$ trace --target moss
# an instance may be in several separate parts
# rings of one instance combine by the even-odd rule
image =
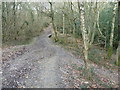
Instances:
[[[108,58],[111,58],[113,52],[113,48],[111,47],[109,47],[108,50]]]
[[[115,65],[120,66],[120,56],[119,54],[118,59],[119,60],[115,61]]]

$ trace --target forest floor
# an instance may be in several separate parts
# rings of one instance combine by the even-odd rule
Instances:
[[[84,63],[82,59],[78,58],[69,51],[54,43],[53,42],[48,36],[51,32],[51,27],[47,27],[40,36],[34,39],[34,42],[28,45],[22,45],[3,48],[2,61],[2,87],[5,88],[53,88],[87,88],[85,87],[95,88],[100,87],[98,88],[109,87],[118,87],[118,72],[109,70],[103,67],[102,68],[97,65],[96,65],[93,63],[91,63],[92,69],[91,67],[92,76],[94,76],[88,79],[87,80],[84,70]]]

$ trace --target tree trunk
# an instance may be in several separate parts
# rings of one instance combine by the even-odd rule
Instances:
[[[65,34],[65,16],[63,12],[63,34]]]
[[[115,3],[113,10],[113,14],[112,25],[111,30],[110,43],[110,47],[113,48],[113,42],[114,34],[115,22],[116,11],[117,7],[117,3]]]
[[[13,9],[14,21],[14,31],[15,29],[16,24],[15,26],[16,23],[16,7],[15,3],[16,5],[15,0],[13,4]]]
[[[119,31],[117,32],[120,33],[120,0],[118,3],[118,19],[119,17],[118,24],[118,29]],[[120,34],[119,34],[119,35],[120,35]]]
[[[57,34],[54,22],[54,14],[52,4],[52,2],[49,2],[50,6],[51,13],[52,23],[53,28],[54,32],[55,38],[54,38],[56,42],[58,39]]]
[[[13,5],[13,14],[14,18],[13,16],[14,22],[13,21],[14,24],[14,31],[16,31],[16,4],[14,0]],[[17,40],[17,33],[14,34],[16,34],[14,39]]]
[[[82,36],[84,44],[84,57],[85,57],[84,61],[86,70],[88,70],[88,36],[87,31],[85,25],[85,16],[84,3],[82,2],[78,2],[78,8],[80,13],[80,17],[81,27],[80,25],[82,32]]]
[[[120,41],[117,49],[116,52],[116,65],[120,66]]]
[[[120,41],[117,42],[119,42],[118,47],[116,53],[116,63],[119,67],[120,65]],[[119,17],[118,25],[118,29],[119,31],[118,32],[120,36],[120,2],[118,2],[118,16],[119,14],[118,19]]]
[[[97,14],[97,27],[99,32],[101,36],[105,38],[105,37],[101,31],[100,29],[99,22],[99,15],[100,13],[98,9]]]
[[[74,15],[72,4],[72,1],[70,4],[72,16],[72,20],[73,30],[73,36],[75,36],[75,29],[77,28],[75,28]]]
[[[5,7],[5,2],[2,2],[2,29],[4,33],[3,36],[3,42],[5,39],[5,34],[6,26],[5,28],[6,24],[6,20]]]
[[[113,51],[113,42],[114,34],[115,22],[116,11],[117,7],[117,3],[116,2],[113,9],[113,13],[112,24],[111,30],[110,41],[110,45],[108,51],[108,58],[111,58]]]
[[[94,41],[94,39],[96,31],[97,19],[97,2],[95,2],[95,7],[92,8],[92,10],[94,13],[94,20],[93,24],[94,22],[92,34],[90,44],[91,46]]]

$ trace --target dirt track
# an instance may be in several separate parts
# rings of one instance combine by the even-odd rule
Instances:
[[[15,58],[8,58],[11,59],[3,63],[3,87],[26,87],[30,88],[32,87],[41,88],[54,87],[58,88],[61,87],[65,87],[63,82],[62,81],[61,77],[62,77],[60,69],[60,67],[64,66],[64,65],[72,60],[71,56],[63,49],[56,45],[54,45],[50,39],[49,37],[48,39],[48,34],[52,32],[50,32],[50,27],[46,29],[40,37],[38,37],[35,43],[31,45],[25,46],[22,47],[22,50],[20,54],[18,53],[17,57],[13,56]],[[66,60],[67,61],[63,63],[62,59]]]
[[[73,63],[75,63],[81,65],[83,64],[83,61],[79,59],[77,59],[69,52],[65,50],[59,46],[54,44],[50,38],[48,38],[48,34],[52,33],[51,32],[51,27],[48,27],[36,40],[33,44],[19,47],[21,49],[14,55],[8,56],[3,62],[2,68],[3,70],[3,79],[2,77],[3,83],[2,81],[3,88],[12,88],[16,87],[35,88],[57,88],[72,87],[72,80],[69,84],[68,82],[68,87],[65,83],[62,76],[64,72],[65,71],[70,74],[73,73],[69,70],[67,71],[64,67],[66,66],[64,65],[69,65]],[[3,52],[3,57],[7,52],[9,51],[5,50]],[[100,74],[102,70],[96,69],[96,72],[100,72]],[[116,76],[112,75],[115,80],[117,80],[116,74]],[[108,72],[107,72],[108,74],[110,73]],[[112,78],[111,75],[110,77]],[[12,50],[11,48],[10,50]]]

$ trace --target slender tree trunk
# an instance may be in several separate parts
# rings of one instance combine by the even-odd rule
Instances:
[[[65,34],[65,15],[64,11],[65,3],[64,1],[63,12],[63,34]]]
[[[8,41],[11,37],[12,39],[11,31],[7,29],[11,28],[10,22],[11,24],[11,18],[8,17],[10,17],[9,13],[10,15],[10,8],[11,4],[10,6],[9,2],[6,2],[6,26],[7,24],[6,29],[7,30],[9,31],[7,32],[6,33],[7,36],[7,33],[9,33],[7,39]]]
[[[72,18],[73,30],[73,34],[75,37],[75,26],[74,17],[73,6],[72,1],[70,4],[71,8]]]
[[[117,42],[119,43],[118,46],[117,50],[116,50],[116,63],[117,65],[120,66],[120,41]],[[119,33],[119,35],[120,35],[120,2],[118,2],[118,14],[119,15],[118,18],[119,18],[119,20],[118,20],[118,30],[119,30],[118,33]],[[120,36],[119,36],[120,37]]]
[[[100,29],[99,22],[99,17],[100,13],[98,9],[97,14],[97,27],[99,32],[101,36],[105,38],[105,37]]]
[[[110,42],[110,43],[108,51],[108,58],[111,58],[113,51],[113,42],[114,34],[115,22],[116,11],[117,7],[117,3],[114,4],[113,13],[112,24],[111,29]]]
[[[63,34],[65,34],[65,16],[63,12]]]
[[[69,3],[71,4],[69,4],[71,9],[71,13],[72,17],[71,15],[71,20],[72,32],[73,36],[72,45],[74,45],[74,38],[75,34],[74,21],[74,15],[73,11],[72,2]]]
[[[120,43],[119,41],[118,47],[116,51],[116,63],[119,67],[120,65]]]
[[[92,23],[94,23],[92,35],[90,43],[91,46],[94,41],[94,39],[96,31],[97,19],[96,21],[97,16],[96,18],[97,14],[97,2],[95,2],[95,10],[93,6],[92,10],[94,13],[94,20],[96,20]]]
[[[110,45],[108,51],[108,58],[111,58],[113,51],[113,42],[114,34],[115,22],[116,11],[117,7],[117,3],[114,4],[113,13],[112,23],[111,30],[110,41]]]
[[[5,12],[5,2],[2,2],[2,20],[3,20],[2,24],[4,25],[1,26],[5,28],[6,22],[6,18],[7,16]]]
[[[117,3],[115,3],[113,10],[113,14],[112,25],[111,30],[110,43],[110,47],[113,48],[113,42],[114,34],[115,22],[116,11],[117,7]]]
[[[118,29],[119,30],[118,33],[120,33],[120,1],[118,2],[118,18],[119,18],[119,20],[118,20]],[[119,34],[120,35],[120,34]],[[120,36],[119,37],[120,37]],[[119,40],[120,40],[120,39]]]
[[[5,40],[5,36],[6,26],[5,28],[6,24],[6,20],[5,7],[5,2],[2,2],[2,28],[4,33],[3,36],[3,41]]]
[[[14,18],[13,16],[14,22],[13,21],[14,24],[14,32],[16,29],[16,2],[14,0],[13,5],[13,14]],[[16,34],[14,39],[17,40],[17,33],[14,34]]]
[[[85,16],[84,3],[82,2],[78,2],[78,8],[80,13],[80,17],[81,27],[80,25],[82,32],[82,36],[84,44],[84,57],[85,57],[84,61],[86,70],[88,70],[88,36],[87,31],[85,25]]]
[[[54,38],[56,42],[58,39],[57,34],[54,22],[54,14],[52,4],[52,2],[49,2],[50,6],[51,12],[52,24],[54,32],[55,38]]]
[[[14,29],[15,31],[16,21],[16,5],[15,0],[13,4],[13,9],[14,21]]]

